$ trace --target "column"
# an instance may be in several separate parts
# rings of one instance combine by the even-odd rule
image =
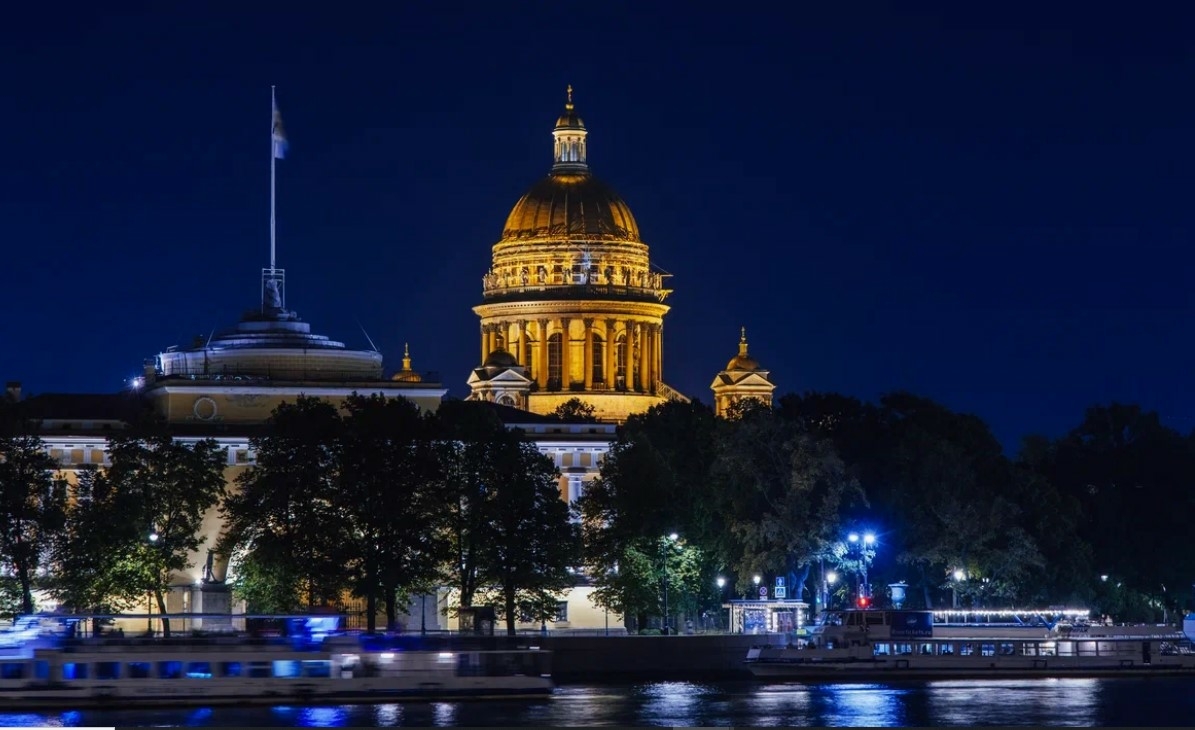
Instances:
[[[635,390],[635,374],[637,370],[635,360],[635,323],[630,320],[625,320],[626,336],[625,368],[626,374],[625,380],[628,393]]]
[[[650,392],[651,387],[649,366],[650,362],[650,347],[649,326],[646,322],[639,325],[641,342],[640,349],[640,370],[641,390],[644,392]]]
[[[538,319],[539,333],[539,348],[537,360],[538,364],[535,375],[540,391],[545,390],[547,386],[548,368],[548,358],[547,354],[548,346],[547,336],[548,332],[548,319]]]
[[[654,349],[655,366],[654,367],[657,381],[662,381],[662,323],[655,326]]]
[[[561,390],[566,391],[570,390],[571,380],[570,337],[569,333],[571,318],[564,317],[560,319],[561,333]]]
[[[593,330],[594,318],[583,318],[584,330],[584,353],[583,358],[584,388],[587,392],[592,390],[593,384]]]
[[[484,363],[489,353],[487,349],[488,340],[487,339],[487,326],[483,324],[480,325],[481,341],[481,347],[482,351],[480,363]]]
[[[605,361],[604,373],[605,385],[608,390],[613,390],[615,384],[616,352],[616,320],[609,317],[606,321],[606,331],[604,357]]]
[[[518,335],[518,349],[515,354],[519,364],[526,368],[530,368],[530,360],[529,362],[530,353],[527,341],[527,321],[521,319],[517,321]]]

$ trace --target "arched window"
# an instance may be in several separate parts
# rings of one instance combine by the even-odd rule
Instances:
[[[602,337],[595,333],[592,336],[593,341],[591,366],[592,370],[592,381],[596,383],[604,383],[604,343]]]
[[[516,405],[515,399],[509,394],[503,394],[496,400],[499,404],[512,407],[515,407]]]
[[[560,390],[562,386],[562,337],[560,333],[556,333],[549,336],[548,341],[548,390]]]

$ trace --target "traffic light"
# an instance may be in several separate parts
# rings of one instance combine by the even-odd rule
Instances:
[[[862,609],[866,609],[870,607],[871,599],[866,596],[859,596],[856,602],[858,608]]]

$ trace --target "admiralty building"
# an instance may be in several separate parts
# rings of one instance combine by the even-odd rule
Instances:
[[[479,363],[467,377],[467,399],[488,402],[510,427],[522,429],[558,467],[561,499],[575,501],[597,472],[621,421],[666,400],[686,398],[665,384],[664,375],[668,280],[654,264],[628,203],[590,171],[587,130],[573,103],[572,89],[551,133],[552,164],[547,176],[532,185],[510,211],[481,280],[480,302],[472,308],[480,320]],[[379,352],[355,349],[314,331],[286,302],[285,270],[262,269],[260,303],[228,329],[185,345],[167,347],[148,362],[134,386],[119,393],[22,395],[19,381],[8,382],[6,397],[23,401],[40,424],[43,440],[68,479],[83,465],[106,465],[107,437],[123,427],[132,413],[148,404],[174,426],[181,440],[215,439],[227,453],[226,474],[229,483],[255,463],[250,441],[279,403],[304,395],[340,402],[352,392],[406,398],[427,410],[435,410],[449,392],[436,376],[414,369],[411,351],[404,351],[400,367],[387,369]],[[222,528],[214,509],[205,519],[203,546],[177,578],[167,606],[171,613],[234,613],[242,611],[228,589],[228,563],[210,550]],[[711,362],[713,402],[718,413],[745,397],[770,403],[774,387],[767,372],[748,354],[745,330],[724,369]],[[589,589],[580,578],[576,587],[562,594],[554,631],[621,624],[589,602]],[[434,629],[454,628],[451,590],[414,598],[406,624]],[[568,422],[550,414],[573,397],[593,406],[598,422]]]

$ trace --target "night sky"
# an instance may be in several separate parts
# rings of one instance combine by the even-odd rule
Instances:
[[[270,84],[276,84],[291,151],[278,165],[278,253],[288,279],[288,304],[321,333],[366,349],[366,331],[394,369],[408,340],[418,369],[436,371],[457,397],[478,360],[480,283],[510,207],[551,166],[551,131],[569,83],[588,128],[590,167],[629,202],[656,264],[675,276],[665,331],[665,381],[709,403],[712,377],[735,353],[740,325],[781,392],[834,390],[868,399],[905,388],[985,418],[1010,451],[1030,432],[1058,435],[1079,422],[1087,405],[1115,400],[1141,403],[1184,432],[1195,427],[1191,293],[1195,151],[1195,13],[1180,4],[1000,3],[991,16],[967,3],[713,5],[632,3],[155,3],[9,10],[0,37],[0,271],[0,377],[22,381],[26,392],[116,392],[157,351],[230,326],[258,302],[260,268],[268,264]]]

